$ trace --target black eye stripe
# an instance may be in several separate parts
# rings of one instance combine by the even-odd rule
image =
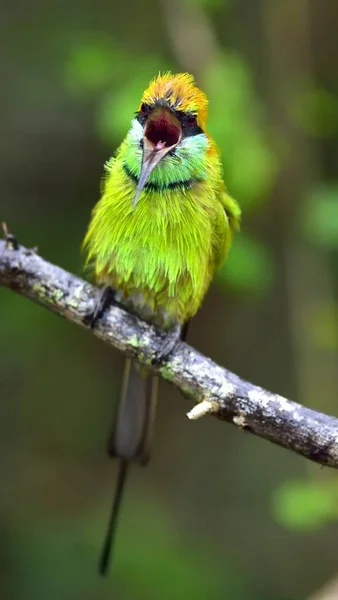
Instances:
[[[190,118],[197,118],[197,114],[196,113],[183,111],[175,110],[175,113],[178,119],[186,120]]]
[[[183,137],[186,137],[196,135],[203,133],[203,130],[199,126],[196,119],[197,116],[196,113],[177,110],[168,102],[169,107],[171,108],[180,122],[182,127],[182,131]],[[157,103],[150,105],[145,103],[141,105],[141,110],[136,113],[136,118],[141,125],[144,126],[148,116],[152,109],[155,108],[156,104]],[[158,103],[160,105],[164,103],[160,99]]]
[[[143,114],[147,115],[151,111],[152,107],[151,105],[144,103],[142,103],[140,109],[140,113]]]
[[[176,115],[180,122],[182,127],[183,136],[185,137],[197,135],[203,133],[203,130],[199,126],[197,122],[196,114],[180,111],[176,111]]]

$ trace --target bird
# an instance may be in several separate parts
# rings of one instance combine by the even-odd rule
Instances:
[[[91,316],[91,326],[95,325],[107,306],[112,300],[165,332],[163,346],[156,359],[165,361],[178,341],[185,338],[188,324],[200,307],[211,282],[228,254],[235,231],[239,229],[241,212],[239,205],[229,194],[224,182],[220,153],[216,144],[206,130],[208,99],[191,74],[165,72],[156,76],[145,90],[126,136],[113,157],[106,162],[99,199],[93,210],[83,244],[86,260],[103,292]],[[148,463],[157,397],[158,379],[128,357],[125,362],[121,395],[116,407],[115,422],[108,443],[108,454],[120,460],[117,482],[108,528],[100,559],[99,570],[102,575],[107,574],[128,467],[133,461],[143,465]]]

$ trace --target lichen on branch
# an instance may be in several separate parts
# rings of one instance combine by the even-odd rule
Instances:
[[[100,339],[141,362],[194,400],[196,406],[189,411],[188,416],[193,420],[209,414],[277,444],[323,465],[338,468],[338,418],[310,409],[248,382],[226,369],[221,367],[185,343],[179,342],[169,358],[163,363],[155,364],[153,360],[158,354],[165,334],[115,304],[109,307],[92,331],[84,318],[92,312],[100,292],[98,288],[40,257],[34,249],[30,250],[17,243],[14,237],[5,232],[6,240],[0,240],[0,285],[5,286],[47,308],[80,326],[86,328]]]

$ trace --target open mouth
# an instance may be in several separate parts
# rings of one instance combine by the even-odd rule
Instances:
[[[150,143],[154,146],[154,149],[158,149],[169,148],[176,145],[180,141],[181,135],[181,128],[178,120],[171,112],[164,109],[153,111],[150,116],[147,123],[145,131],[145,136]]]
[[[141,171],[136,187],[135,194],[132,205],[133,210],[138,202],[142,191],[155,168],[174,147],[180,142],[182,135],[182,129],[179,121],[173,112],[166,108],[162,107],[156,107],[149,115],[144,129],[143,138],[143,145]]]

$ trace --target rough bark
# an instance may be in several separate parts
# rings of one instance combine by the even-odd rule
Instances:
[[[310,409],[246,381],[201,354],[185,343],[179,343],[166,361],[159,364],[153,364],[153,359],[159,352],[164,333],[113,304],[104,314],[92,331],[94,335],[123,352],[135,358],[181,390],[185,396],[192,397],[197,404],[187,415],[194,420],[208,413],[324,465],[338,468],[338,419]],[[84,317],[92,312],[100,291],[87,282],[44,260],[34,251],[17,244],[9,235],[6,240],[0,242],[0,284],[37,302],[80,326],[89,329]]]

